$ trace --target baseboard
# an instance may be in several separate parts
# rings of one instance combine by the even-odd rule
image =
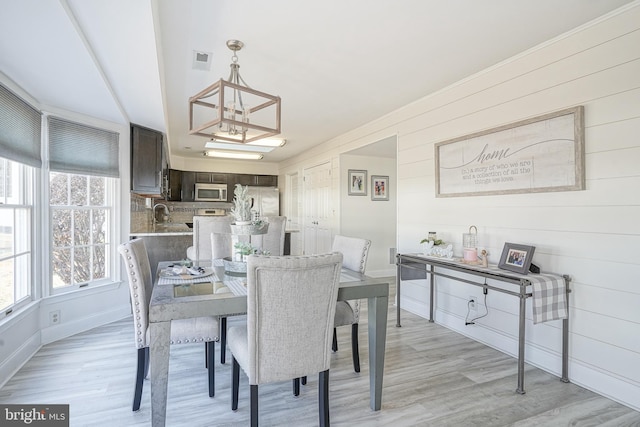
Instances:
[[[31,359],[41,347],[40,333],[35,333],[24,340],[23,344],[19,347],[10,355],[3,360],[0,364],[0,389]]]

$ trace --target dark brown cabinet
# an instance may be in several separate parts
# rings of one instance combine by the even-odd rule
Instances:
[[[181,180],[182,190],[181,200],[184,202],[193,202],[195,197],[195,192],[196,172],[183,171]]]
[[[228,182],[227,174],[222,173],[200,172],[195,172],[195,183],[210,183],[225,184]]]
[[[131,191],[138,194],[153,196],[159,196],[163,195],[163,171],[164,167],[163,144],[163,137],[161,132],[131,124]]]
[[[182,199],[181,193],[182,189],[182,172],[178,170],[172,169],[167,170],[167,190],[165,199],[168,201],[181,201]]]
[[[237,182],[238,183],[244,186],[272,186],[277,187],[277,175],[265,175],[243,174],[236,174],[232,176],[231,174],[228,182],[231,188],[233,188]]]

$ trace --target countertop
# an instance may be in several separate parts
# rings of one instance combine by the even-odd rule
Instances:
[[[129,236],[178,236],[193,235],[193,229],[189,227],[186,223],[167,223],[165,224],[157,224],[154,229],[151,227],[145,229],[141,229],[130,232]]]
[[[130,237],[145,236],[176,236],[193,235],[193,229],[185,223],[162,223],[156,225],[155,230],[150,227],[149,228],[136,230],[129,233]],[[293,233],[297,233],[301,230],[293,229],[288,229],[284,231],[288,234]]]

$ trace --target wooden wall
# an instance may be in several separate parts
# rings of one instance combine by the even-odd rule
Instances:
[[[480,246],[489,249],[491,262],[497,264],[505,241],[536,246],[534,262],[546,271],[568,274],[573,278],[570,305],[570,380],[640,411],[640,191],[640,1],[630,5],[477,74],[330,141],[281,165],[280,174],[299,169],[325,156],[332,156],[393,134],[398,134],[397,227],[399,252],[419,252],[419,241],[430,231],[437,231],[440,238],[454,243],[456,254],[461,254],[462,236],[472,224],[478,226]],[[579,105],[585,108],[586,191],[446,198],[435,198],[434,143]],[[438,278],[436,322],[511,354],[517,354],[517,301],[511,296],[489,292],[487,299],[489,314],[474,326],[464,326],[468,297],[482,293],[473,287]],[[536,325],[527,323],[527,361],[556,374],[560,373],[560,321]],[[427,317],[428,313],[428,294],[425,280],[404,282],[402,307]]]

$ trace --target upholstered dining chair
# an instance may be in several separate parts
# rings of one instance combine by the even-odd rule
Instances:
[[[233,221],[233,216],[199,216],[197,215],[193,217],[193,246],[187,248],[186,257],[202,266],[209,266],[213,258],[212,233],[215,233],[218,240],[217,247],[221,250],[228,247],[231,252],[231,246],[230,225]]]
[[[138,238],[119,245],[118,250],[123,259],[128,280],[134,321],[135,343],[137,350],[137,370],[132,410],[137,411],[140,407],[144,379],[147,373],[149,362],[149,346],[150,342],[149,323],[149,307],[153,283],[148,254],[143,240]],[[191,319],[177,320],[171,321],[171,344],[194,343],[205,343],[205,362],[208,372],[208,386],[209,396],[213,397],[215,393],[214,358],[214,342],[219,340],[219,327],[217,317],[201,317]]]
[[[266,221],[270,224],[266,234],[251,236],[251,245],[264,251],[268,251],[270,255],[276,256],[280,256],[284,255],[284,246],[286,222],[287,220],[286,216],[274,216],[270,217],[265,217]]]
[[[335,235],[331,251],[343,253],[343,268],[364,274],[371,242],[370,240],[339,235]],[[353,300],[351,301],[338,301],[336,309],[336,313],[334,325],[332,348],[334,352],[338,350],[336,329],[334,328],[341,326],[351,325],[351,335],[353,364],[355,372],[360,372],[359,350],[358,339],[358,327],[360,308],[360,300]]]
[[[247,264],[247,325],[231,327],[228,332],[229,347],[232,354],[232,410],[237,411],[240,367],[247,374],[250,386],[251,426],[258,426],[258,385],[278,381],[293,380],[295,396],[299,391],[299,378],[313,372],[319,372],[319,414],[320,426],[329,426],[329,389],[330,345],[343,255],[338,253],[318,255],[281,257],[256,255],[249,256]]]

